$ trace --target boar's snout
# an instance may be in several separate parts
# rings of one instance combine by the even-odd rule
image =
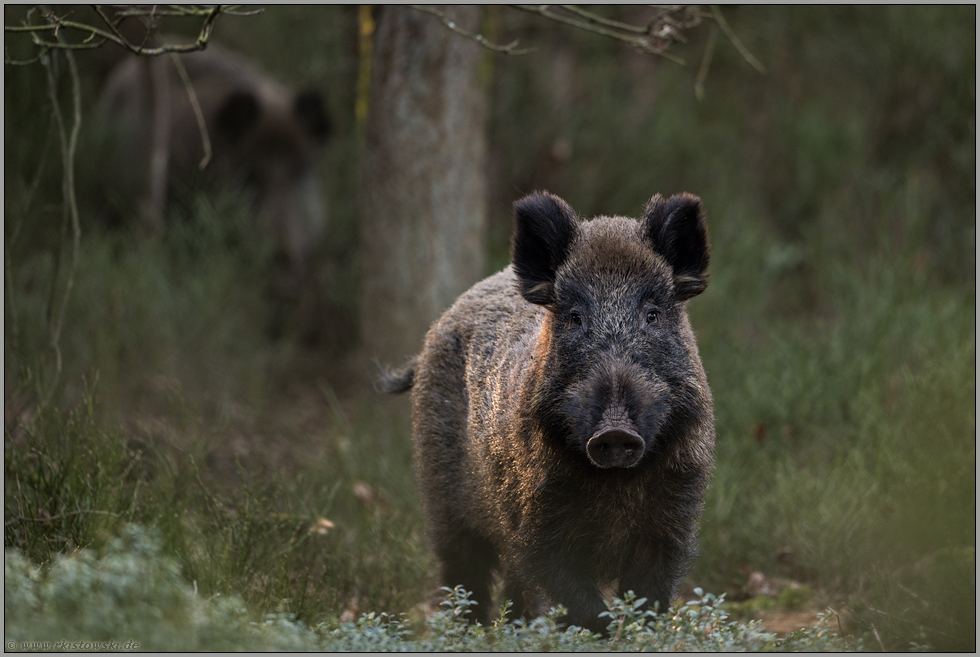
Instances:
[[[569,446],[583,455],[592,466],[602,469],[632,468],[648,457],[655,444],[663,422],[669,413],[669,392],[664,382],[638,365],[619,358],[601,358],[579,382],[571,385],[567,391],[563,410],[571,431]]]
[[[638,463],[644,452],[645,444],[641,437],[631,429],[623,427],[600,429],[589,440],[586,447],[587,456],[594,465],[600,468],[628,468]]]

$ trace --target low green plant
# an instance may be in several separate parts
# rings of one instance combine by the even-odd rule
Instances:
[[[35,413],[30,422],[9,433],[5,461],[5,547],[16,548],[34,563],[47,564],[80,548],[100,550],[129,522],[156,527],[167,553],[180,561],[182,575],[206,596],[238,592],[246,603],[264,608],[279,608],[308,621],[340,616],[345,609],[411,609],[428,579],[429,561],[421,534],[420,511],[407,491],[413,482],[399,461],[410,461],[410,443],[388,414],[362,415],[356,426],[331,427],[351,437],[338,442],[332,431],[322,452],[291,473],[256,471],[240,463],[232,473],[222,471],[224,456],[215,456],[228,438],[219,432],[182,447],[153,436],[125,435],[120,429],[106,430],[97,421],[91,395],[85,405],[67,414],[51,408]],[[350,446],[356,440],[364,440],[366,451]],[[367,458],[368,453],[388,452],[384,458]],[[358,498],[359,491],[368,491],[370,499]]]
[[[700,103],[691,92],[692,70],[635,59],[617,45],[572,32],[549,32],[562,56],[496,59],[491,112],[490,263],[506,265],[514,190],[551,189],[583,212],[635,215],[652,192],[692,191],[704,197],[712,239],[711,285],[689,308],[716,405],[717,452],[691,578],[706,590],[740,592],[750,571],[795,580],[850,611],[845,629],[863,635],[865,648],[975,650],[976,432],[975,8],[969,7],[745,7],[730,17],[734,28],[770,71],[759,77],[720,39]],[[352,117],[356,13],[328,7],[317,21],[304,8],[264,14],[280,27],[264,28],[259,16],[225,26],[233,43],[272,55],[283,73],[326,68],[339,130],[323,161],[332,215],[318,270],[327,304],[326,347],[304,348],[268,296],[275,265],[268,243],[232,199],[192,199],[175,211],[161,236],[103,226],[98,188],[78,189],[84,202],[79,261],[60,339],[63,373],[54,378],[48,308],[68,286],[55,141],[45,137],[44,82],[13,66],[5,106],[17,133],[5,150],[5,548],[19,551],[36,574],[83,548],[101,555],[130,522],[155,528],[165,554],[204,601],[240,600],[233,617],[294,633],[350,631],[337,645],[357,646],[470,645],[557,648],[600,640],[551,629],[557,616],[480,628],[440,616],[448,634],[423,623],[419,603],[436,584],[412,474],[407,403],[363,392],[371,355],[356,354],[359,263],[356,179],[361,152]],[[657,622],[632,601],[617,616],[629,638]],[[291,39],[287,49],[268,31],[318,24],[316,39]],[[99,177],[100,158],[81,157],[78,182]],[[761,597],[741,603],[747,619],[755,607],[799,602]],[[44,596],[25,574],[25,600]],[[691,43],[691,53],[703,53],[704,30]],[[55,378],[60,382],[47,406],[39,408]]]
[[[15,649],[64,650],[119,650],[125,647],[151,651],[238,650],[396,652],[498,651],[509,652],[572,651],[617,652],[734,650],[861,650],[861,642],[847,644],[821,624],[781,639],[763,631],[756,621],[746,624],[730,622],[718,605],[724,599],[698,590],[699,599],[663,614],[641,608],[645,601],[630,594],[610,602],[604,615],[610,619],[608,640],[578,627],[561,628],[556,620],[565,610],[554,608],[548,615],[528,621],[499,619],[487,628],[468,620],[469,609],[474,603],[463,588],[447,589],[440,610],[428,617],[418,637],[402,616],[371,612],[333,628],[325,622],[311,627],[286,610],[257,615],[237,595],[204,596],[180,577],[181,565],[163,552],[160,532],[129,524],[99,552],[84,549],[67,556],[58,556],[46,567],[37,568],[16,549],[4,550],[4,644]]]

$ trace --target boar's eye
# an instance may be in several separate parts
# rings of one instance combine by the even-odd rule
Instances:
[[[659,313],[652,310],[647,312],[645,320],[647,325],[655,325],[659,323]]]
[[[587,323],[587,315],[580,306],[576,307],[570,308],[561,311],[561,325],[563,329],[574,334],[580,334],[585,332]]]

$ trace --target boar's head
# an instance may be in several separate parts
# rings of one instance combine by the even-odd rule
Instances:
[[[278,233],[287,256],[295,268],[304,266],[312,246],[323,232],[324,207],[317,178],[316,159],[319,149],[330,135],[331,128],[323,100],[317,92],[311,90],[298,93],[289,104],[281,107],[267,103],[254,90],[242,89],[229,94],[216,113],[216,150],[224,156],[231,169],[226,174],[253,194],[255,213],[270,223]]]
[[[684,302],[706,289],[709,245],[700,199],[684,193],[665,200],[658,194],[650,200],[641,221],[622,217],[602,217],[582,222],[562,199],[547,193],[535,193],[516,202],[511,255],[520,293],[529,302],[546,308],[530,373],[532,378],[531,417],[547,440],[588,467],[609,470],[633,469],[657,453],[668,453],[671,443],[684,440],[690,424],[699,420],[710,401]]]

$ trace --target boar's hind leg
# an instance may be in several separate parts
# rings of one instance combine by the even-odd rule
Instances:
[[[497,562],[496,555],[489,541],[465,529],[457,528],[453,532],[440,538],[435,546],[435,551],[441,565],[441,585],[451,588],[460,585],[471,592],[470,599],[478,603],[470,609],[470,619],[488,626],[491,616],[491,598],[490,587],[492,571]]]

